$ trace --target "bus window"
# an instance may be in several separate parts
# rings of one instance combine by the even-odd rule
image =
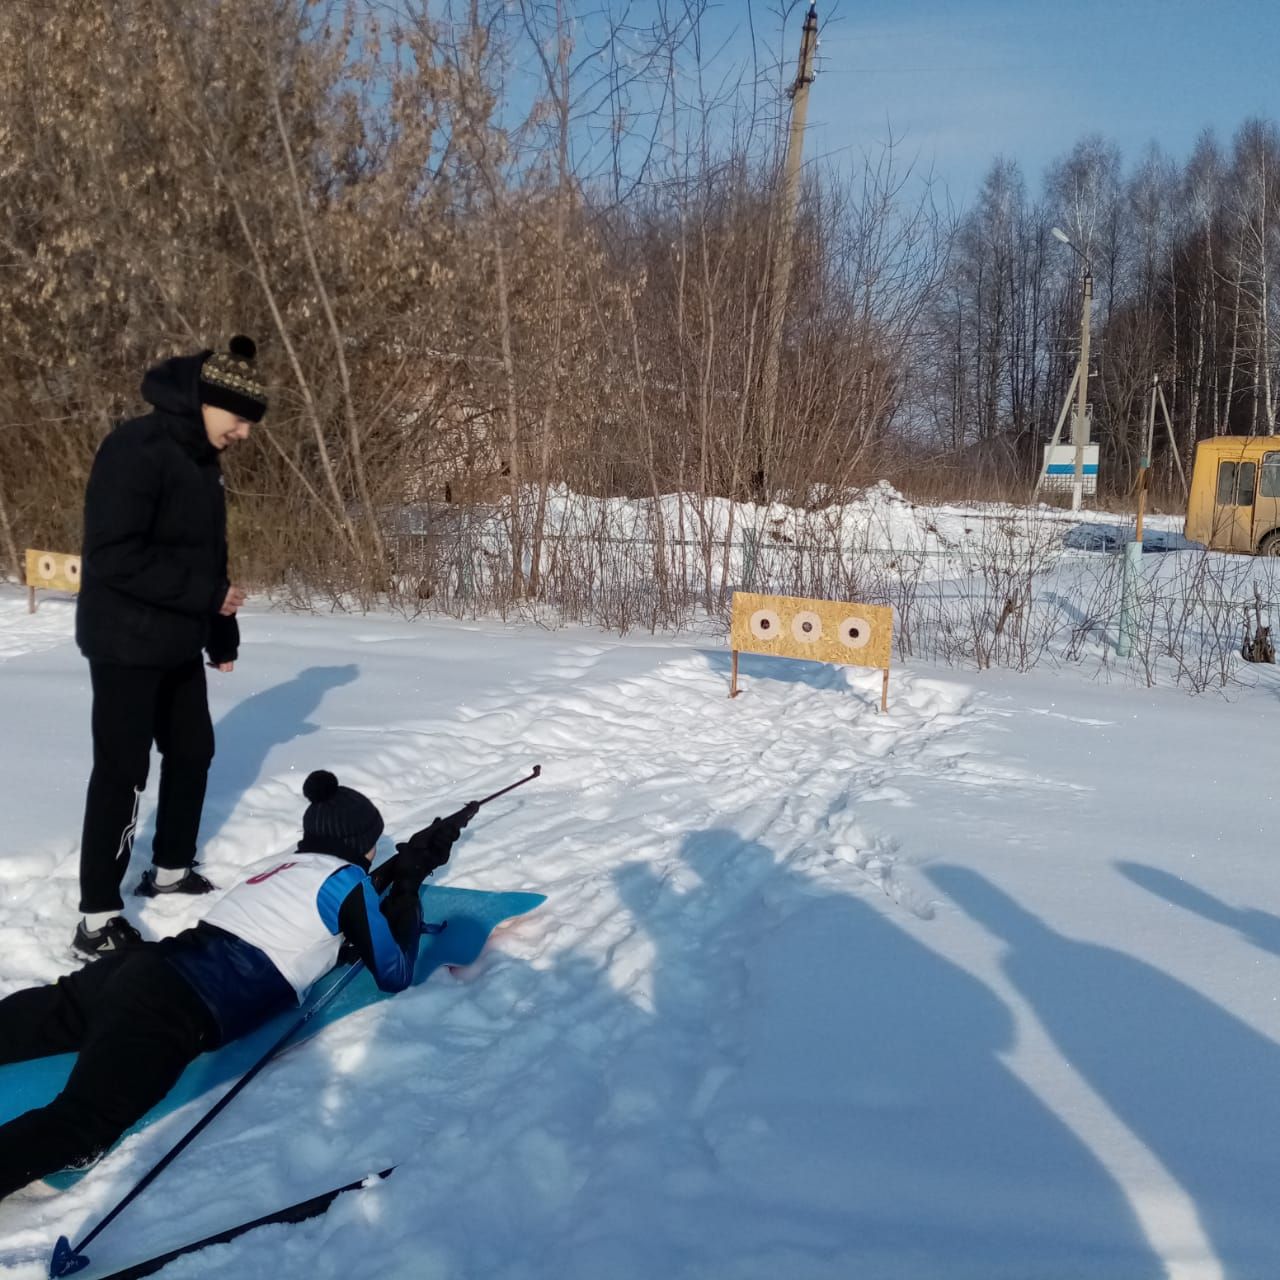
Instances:
[[[1269,498],[1280,498],[1280,452],[1269,452],[1263,455],[1260,481],[1259,496]]]
[[[1219,467],[1216,501],[1218,506],[1252,506],[1256,477],[1256,462],[1222,462]]]

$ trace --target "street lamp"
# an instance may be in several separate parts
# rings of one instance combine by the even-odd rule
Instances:
[[[1054,238],[1068,246],[1081,260],[1084,267],[1080,362],[1078,368],[1077,410],[1072,430],[1072,440],[1074,447],[1074,469],[1072,491],[1072,511],[1081,509],[1083,493],[1084,449],[1086,441],[1086,411],[1092,294],[1093,283],[1089,259],[1060,227],[1054,226],[1050,229]]]

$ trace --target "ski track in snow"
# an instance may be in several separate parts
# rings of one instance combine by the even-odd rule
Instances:
[[[1218,1267],[1221,1227],[1203,1226],[1176,1179],[1178,1152],[1149,1151],[1137,1122],[1080,1078],[1002,960],[1003,948],[957,915],[953,892],[933,864],[960,856],[922,833],[992,832],[1053,868],[1034,829],[1092,802],[1107,781],[1036,757],[1032,732],[1103,734],[1113,720],[1045,707],[1044,684],[1014,708],[948,673],[895,669],[887,715],[877,714],[879,674],[744,658],[742,697],[728,700],[727,654],[671,643],[375,617],[293,618],[249,616],[241,684],[210,679],[219,739],[204,827],[203,863],[216,883],[296,838],[305,771],[323,765],[373,797],[398,836],[542,763],[543,777],[485,811],[460,843],[442,882],[549,894],[540,911],[505,926],[477,964],[346,1019],[271,1067],[98,1244],[94,1264],[116,1267],[398,1161],[400,1171],[307,1224],[273,1228],[171,1265],[165,1276],[372,1276],[458,1280],[903,1277],[959,1280],[1262,1279],[1280,1272]],[[39,837],[0,837],[0,993],[67,971],[87,738],[84,680],[64,611],[33,627],[0,596],[0,700],[38,690],[50,720],[27,750],[65,742],[58,803]],[[121,1145],[70,1193],[31,1189],[0,1206],[0,1275],[42,1275],[52,1238],[89,1225],[201,1114],[197,1104]],[[203,903],[129,900],[130,914],[154,937],[198,919]],[[1269,1256],[1247,1212],[1237,1227],[1246,1261]],[[35,803],[38,776],[18,773],[4,804]],[[146,863],[146,814],[127,887]]]

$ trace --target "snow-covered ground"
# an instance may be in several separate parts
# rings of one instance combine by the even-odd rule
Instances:
[[[1280,1183],[1280,886],[1274,867],[1275,742],[1280,684],[1270,668],[1226,699],[1093,681],[1081,670],[976,673],[912,663],[894,670],[888,715],[877,715],[879,675],[745,657],[742,698],[728,700],[728,655],[712,642],[380,617],[250,612],[237,671],[209,677],[219,743],[203,830],[205,868],[217,883],[296,837],[304,773],[322,765],[372,795],[398,833],[543,764],[543,778],[487,809],[459,844],[444,883],[546,892],[547,905],[499,933],[480,962],[351,1017],[274,1063],[94,1246],[97,1273],[398,1162],[390,1181],[343,1198],[322,1220],[265,1230],[170,1266],[166,1277],[372,1276],[421,1280],[847,1280],[1274,1279],[1280,1272],[1275,1190]],[[70,638],[71,605],[51,598],[32,619],[18,590],[0,590],[0,994],[69,970],[82,796],[88,769],[88,679]],[[26,1191],[0,1205],[0,1275],[41,1276],[56,1235],[78,1237],[194,1119],[190,1108],[121,1146],[71,1192]],[[130,915],[153,937],[193,922],[202,904],[130,901]],[[148,855],[145,817],[130,884]]]

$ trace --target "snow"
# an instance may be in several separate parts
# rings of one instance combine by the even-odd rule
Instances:
[[[808,509],[776,503],[765,505],[674,493],[661,496],[656,510],[649,499],[592,498],[561,487],[552,489],[547,504],[547,525],[558,536],[608,535],[631,540],[660,520],[667,538],[703,537],[720,544],[759,530],[762,541],[776,544],[840,547],[848,554],[916,553],[931,556],[955,556],[981,543],[987,525],[1012,526],[1022,538],[1035,541],[1043,529],[1066,546],[1081,550],[1113,549],[1133,536],[1133,519],[1099,510],[1070,511],[1043,503],[1030,507],[1002,503],[922,504],[910,500],[884,480],[862,489],[814,496]],[[1199,549],[1181,535],[1182,515],[1148,514],[1144,522],[1144,545],[1159,550]],[[534,506],[532,490],[524,504]]]
[[[502,928],[481,960],[343,1021],[273,1064],[90,1249],[96,1275],[395,1163],[399,1171],[305,1224],[273,1227],[170,1265],[165,1277],[371,1276],[455,1280],[890,1278],[897,1280],[1264,1280],[1280,1274],[1273,1191],[1280,1179],[1280,880],[1273,873],[1275,671],[1210,698],[1093,679],[1093,668],[972,672],[912,662],[894,668],[888,715],[878,715],[879,673],[743,657],[743,696],[728,700],[728,656],[715,641],[370,615],[292,615],[250,607],[236,672],[208,677],[219,745],[203,827],[204,867],[216,884],[296,838],[305,772],[321,765],[369,793],[398,833],[542,765],[544,776],[484,811],[459,844],[444,883],[547,893],[543,908]],[[20,591],[0,588],[0,994],[70,970],[81,799],[89,765],[87,671],[71,640],[71,603],[51,596],[29,617]],[[0,1276],[42,1276],[56,1235],[79,1237],[198,1116],[196,1105],[126,1142],[68,1193],[32,1188],[0,1204]],[[129,913],[150,937],[193,923],[203,903],[129,900]],[[129,885],[147,858],[155,769]]]
[[[532,581],[535,555],[539,566],[537,602],[512,603],[509,502],[479,512],[439,503],[399,510],[394,541],[403,598],[428,600],[433,612],[603,626],[614,631],[700,628],[711,615],[722,626],[729,592],[734,589],[890,605],[895,610],[895,650],[900,657],[952,665],[1030,667],[1045,663],[1099,663],[1108,678],[1201,692],[1222,685],[1240,650],[1244,626],[1273,616],[1280,597],[1280,565],[1275,558],[1212,553],[1181,535],[1182,517],[1163,514],[1146,517],[1137,572],[1130,582],[1117,551],[1135,537],[1134,518],[1103,511],[988,503],[929,505],[910,500],[882,481],[863,490],[811,495],[807,507],[763,506],[672,493],[651,499],[601,498],[555,489],[547,496],[545,529],[535,537],[536,492],[524,491],[519,514],[524,573]],[[1119,626],[1127,603],[1129,628],[1127,656],[1116,655]]]

